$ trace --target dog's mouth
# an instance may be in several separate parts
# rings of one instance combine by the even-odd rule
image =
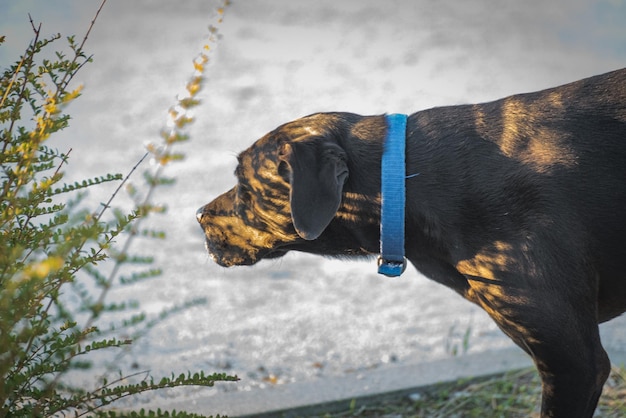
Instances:
[[[244,266],[250,266],[255,264],[264,259],[275,259],[284,256],[289,250],[278,249],[264,250],[251,252],[239,247],[230,247],[222,249],[213,245],[210,240],[205,241],[205,246],[211,260],[223,267]]]

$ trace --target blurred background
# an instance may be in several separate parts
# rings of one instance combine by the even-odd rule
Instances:
[[[436,106],[480,102],[550,87],[626,66],[626,3],[621,0],[436,1],[430,0],[375,1],[371,0],[233,0],[220,27],[221,39],[211,58],[201,106],[196,108],[190,141],[176,149],[186,155],[185,161],[167,167],[166,174],[176,177],[178,183],[154,197],[169,210],[150,222],[168,233],[166,241],[138,243],[138,252],[155,256],[157,264],[164,268],[164,276],[112,293],[110,298],[135,298],[152,315],[171,305],[202,295],[208,302],[173,316],[155,327],[134,349],[131,360],[140,370],[151,369],[155,375],[198,369],[238,374],[242,381],[217,390],[242,390],[349,373],[371,368],[424,361],[512,346],[482,311],[410,268],[401,278],[391,279],[376,275],[375,261],[344,262],[295,253],[251,267],[224,269],[213,264],[205,253],[202,233],[195,219],[195,210],[232,186],[237,153],[281,123],[318,111],[347,111],[364,114],[409,113]],[[72,151],[66,179],[75,180],[111,173],[127,173],[143,154],[146,141],[159,142],[158,131],[166,125],[167,111],[193,71],[191,61],[201,49],[209,24],[214,22],[217,1],[109,0],[90,36],[85,50],[95,58],[76,78],[84,85],[83,96],[70,106],[71,126],[53,139],[52,147]],[[0,48],[0,63],[4,68],[18,59],[32,37],[28,14],[42,25],[42,34],[83,35],[101,1],[0,0],[0,32],[7,40]],[[91,194],[95,206],[110,195],[114,186],[108,185]],[[617,345],[626,339],[612,334]]]

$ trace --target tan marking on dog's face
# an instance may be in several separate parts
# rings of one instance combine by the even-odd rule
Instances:
[[[265,151],[260,151],[256,148],[247,150],[241,154],[239,167],[241,168],[238,178],[238,187],[241,191],[239,198],[235,202],[235,213],[239,214],[250,225],[258,225],[258,228],[264,228],[264,235],[270,233],[275,238],[271,244],[267,244],[267,239],[263,239],[263,248],[270,248],[278,241],[290,242],[294,240],[298,235],[287,232],[291,223],[291,213],[289,201],[289,183],[278,174],[277,154],[275,150]]]

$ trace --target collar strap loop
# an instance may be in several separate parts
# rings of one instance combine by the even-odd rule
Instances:
[[[380,234],[380,255],[378,261],[378,273],[392,277],[400,276],[406,268],[406,263],[404,247],[405,223],[405,179],[406,175],[405,162],[406,132],[407,114],[390,114],[385,116],[387,125],[387,133],[383,147],[381,166],[381,211]]]

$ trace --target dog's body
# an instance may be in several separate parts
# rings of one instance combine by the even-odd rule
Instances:
[[[600,341],[597,324],[626,312],[626,275],[621,265],[626,259],[626,68],[541,92],[519,95],[486,104],[435,108],[410,115],[407,126],[407,174],[420,174],[406,180],[406,255],[419,271],[484,308],[507,335],[534,358],[543,382],[542,417],[591,417],[611,366]],[[238,185],[199,210],[198,218],[206,234],[208,250],[215,261],[224,266],[250,264],[295,250],[331,256],[374,255],[379,252],[380,186],[380,161],[386,129],[384,116],[365,117],[346,113],[315,114],[283,125],[261,139],[239,156]]]

